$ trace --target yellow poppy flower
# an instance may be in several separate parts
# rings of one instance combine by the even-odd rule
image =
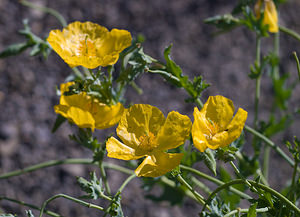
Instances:
[[[263,24],[265,25],[269,25],[269,32],[275,33],[279,31],[278,22],[278,17],[276,7],[273,1],[272,0],[258,0],[256,4],[254,9],[256,14],[256,16],[259,20],[260,16],[260,11],[262,7],[262,1],[264,2],[264,15]]]
[[[122,143],[113,137],[109,138],[106,144],[106,148],[108,153],[108,157],[126,160],[133,160],[146,157],[142,163],[138,167],[135,171],[137,176],[156,177],[163,175],[178,166],[183,156],[183,153],[165,153],[166,150],[175,148],[183,144],[189,135],[192,123],[187,115],[182,115],[174,111],[170,112],[166,119],[159,109],[153,106],[144,104],[138,104],[134,105],[124,112],[117,128],[117,134],[122,141]]]
[[[99,129],[103,129],[111,127],[118,123],[122,115],[124,108],[121,102],[111,106],[104,104],[93,98],[89,96],[84,92],[82,92],[79,94],[69,95],[67,96],[63,93],[69,91],[69,87],[75,83],[73,82],[69,82],[67,83],[61,84],[60,90],[61,90],[60,104],[55,106],[54,107],[55,112],[61,115],[77,125],[81,128],[90,128],[94,131],[95,128]]]
[[[194,109],[194,122],[192,128],[192,134],[193,142],[196,148],[203,152],[204,152],[206,148],[215,149],[227,146],[239,137],[241,133],[247,118],[247,113],[244,109],[239,108],[235,116],[233,117],[234,112],[234,108],[233,104],[231,100],[225,97],[218,95],[220,96],[210,96],[206,103],[204,105],[200,112],[196,106]]]
[[[82,23],[77,21],[68,25],[63,31],[57,30],[53,30],[51,31],[47,40],[50,44],[55,52],[71,67],[82,66],[92,69],[101,66],[106,66],[115,64],[119,57],[119,53],[131,45],[131,34],[125,30],[113,29],[109,32],[106,28],[95,23],[89,22]]]

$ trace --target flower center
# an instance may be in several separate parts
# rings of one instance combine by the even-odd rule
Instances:
[[[210,120],[209,121],[208,125],[207,123],[208,129],[210,134],[208,135],[205,134],[206,139],[210,139],[216,134],[219,132],[220,128],[216,123]]]
[[[88,37],[87,35],[85,38],[85,39],[80,41],[78,46],[75,52],[77,56],[81,56],[81,55],[89,57],[94,56],[96,56],[96,49],[93,43]]]
[[[156,144],[154,142],[155,138],[154,134],[150,132],[149,134],[144,134],[142,137],[141,135],[139,139],[140,143],[139,146],[138,146],[141,151],[148,152],[148,153],[152,151],[156,146]]]

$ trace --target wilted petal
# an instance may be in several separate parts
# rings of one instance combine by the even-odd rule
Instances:
[[[278,31],[278,17],[276,7],[273,1],[271,0],[266,0],[265,3],[264,18],[263,22],[266,26],[268,23],[269,27],[269,31],[273,33],[279,32]]]
[[[161,176],[170,171],[180,164],[183,154],[181,153],[172,154],[163,152],[158,152],[153,155],[146,157],[144,160],[135,171],[135,172],[137,176],[152,177],[156,177]]]

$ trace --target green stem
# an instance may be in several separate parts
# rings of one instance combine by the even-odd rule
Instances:
[[[204,205],[205,204],[204,197],[197,192],[187,183],[183,177],[179,174],[178,176],[177,174],[177,180],[183,185],[189,189],[193,194],[200,204]]]
[[[280,31],[285,33],[289,35],[299,41],[300,41],[300,35],[294,31],[288,28],[281,26],[279,26],[279,29]]]
[[[20,2],[21,4],[30,8],[38,10],[49,14],[54,16],[59,21],[63,27],[66,27],[67,25],[67,23],[63,16],[57,11],[51,8],[40,6],[37,5],[30,2],[26,0],[20,0]]]
[[[28,207],[33,209],[41,211],[40,210],[40,208],[34,205],[21,201],[11,198],[0,196],[0,200],[5,200],[15,203]],[[45,213],[51,216],[56,217],[62,217],[62,216],[56,213],[51,211],[45,210]]]
[[[254,122],[254,129],[257,129],[258,119],[259,102],[260,96],[261,77],[261,72],[260,70],[259,75],[256,79],[256,83],[255,98],[255,105]],[[260,55],[261,49],[261,38],[258,36],[257,35],[256,42],[256,60],[255,62],[256,68],[260,68],[261,62],[261,53]]]
[[[180,169],[182,169],[191,172],[196,175],[212,182],[218,185],[224,185],[225,183],[213,177],[199,171],[193,168],[182,165],[180,165]],[[230,191],[236,194],[245,199],[252,199],[252,197],[234,188],[230,187],[229,186],[229,191]]]
[[[297,54],[294,50],[293,54],[296,61],[297,67],[298,75],[299,81],[300,79],[300,65],[299,60],[297,56]]]
[[[72,68],[73,71],[75,75],[76,76],[82,80],[83,78],[84,80],[84,77],[81,72],[80,72],[78,68],[74,67],[76,68]]]
[[[289,156],[284,153],[282,149],[281,149],[273,142],[265,136],[252,128],[246,125],[245,125],[244,129],[249,132],[256,136],[262,140],[269,146],[272,148],[282,157],[293,167],[294,167],[294,162]],[[300,168],[298,166],[297,171],[300,172]]]
[[[131,83],[130,81],[130,84],[135,91],[140,95],[144,94],[143,93],[143,90],[139,87],[138,86],[133,80]]]
[[[265,179],[268,180],[269,172],[269,167],[270,157],[270,153],[271,149],[270,146],[269,146],[265,144],[264,149],[263,165],[263,169],[262,173]]]
[[[205,184],[204,183],[199,181],[199,180],[194,177],[191,177],[191,181],[196,185],[202,190],[206,193],[209,194],[212,192],[210,188]]]
[[[136,176],[137,175],[133,174],[127,178],[123,183],[119,189],[119,190],[117,191],[121,193],[128,183],[136,177]]]
[[[215,191],[210,194],[206,201],[206,203],[203,208],[202,211],[202,212],[204,211],[206,206],[211,200],[215,194],[224,189],[227,189],[229,186],[239,184],[246,184],[246,181],[257,188],[259,188],[267,192],[268,192],[274,196],[275,196],[283,202],[297,213],[300,214],[300,209],[294,205],[294,204],[281,194],[273,189],[269,187],[251,180],[236,179],[236,180],[231,181],[226,183],[223,185],[218,187]]]
[[[103,164],[103,162],[100,162],[99,165],[101,176],[104,182],[106,190],[109,195],[111,195],[111,191],[107,178],[105,170]]]
[[[63,194],[58,194],[48,199],[43,203],[40,213],[39,217],[42,217],[44,211],[46,206],[52,201],[58,198],[62,198],[60,197],[67,199],[84,206],[90,208],[94,208],[99,210],[104,211],[105,209],[97,205],[89,203],[79,199]]]
[[[238,213],[248,213],[249,211],[249,209],[241,209],[239,208],[230,212],[223,216],[225,217],[229,217],[234,215]],[[263,213],[269,211],[269,208],[267,207],[262,208],[256,209],[256,213]]]
[[[58,165],[67,164],[95,164],[92,159],[72,158],[74,159],[56,160],[52,160],[45,162],[41,163],[31,166],[25,168],[20,170],[17,170],[0,175],[0,179],[4,179],[9,178],[15,176],[21,175],[30,172],[32,172],[39,169],[50,167]]]
[[[256,193],[257,191],[248,181],[248,180],[243,177],[239,170],[235,165],[232,160],[231,162],[230,160],[230,164],[233,168],[235,172],[239,178],[245,180],[245,182],[248,186],[249,188],[254,190]]]

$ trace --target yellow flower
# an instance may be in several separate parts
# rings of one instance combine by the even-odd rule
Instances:
[[[256,16],[259,20],[260,16],[260,12],[262,7],[262,1],[264,2],[264,13],[263,24],[269,26],[269,32],[275,33],[278,32],[279,28],[278,27],[278,17],[276,7],[273,1],[272,0],[258,0],[255,6],[254,11],[255,9]]]
[[[192,123],[187,115],[182,115],[174,111],[170,112],[166,119],[159,109],[153,106],[144,104],[136,104],[131,107],[125,112],[123,114],[117,129],[117,134],[122,141],[122,143],[113,137],[109,138],[106,144],[106,148],[108,153],[108,157],[126,160],[133,160],[145,157],[145,158],[135,171],[137,176],[156,177],[163,175],[178,166],[183,156],[183,153],[165,153],[166,150],[175,148],[183,144],[189,135]]]
[[[239,137],[241,133],[247,118],[247,113],[244,109],[239,108],[235,116],[233,118],[234,108],[233,104],[231,100],[225,97],[218,95],[220,96],[210,96],[206,103],[204,105],[200,112],[196,106],[194,109],[194,122],[192,128],[192,132],[193,142],[196,148],[203,152],[204,152],[206,148],[215,149],[227,146]]]
[[[73,82],[69,82],[67,83],[61,84],[60,90],[61,90],[60,104],[55,106],[54,107],[55,112],[61,115],[77,125],[81,128],[90,128],[94,131],[95,128],[99,129],[103,129],[111,127],[118,123],[122,115],[124,108],[121,102],[111,106],[104,104],[93,98],[89,96],[84,92],[77,94],[69,95],[67,96],[63,93],[69,91],[69,87],[75,83]]]
[[[131,45],[131,34],[125,30],[113,29],[109,32],[106,28],[95,23],[89,22],[82,23],[77,21],[68,25],[63,31],[57,30],[53,30],[51,31],[47,40],[50,44],[55,52],[71,67],[75,67],[80,65],[91,69],[102,66],[112,65],[116,63],[119,57],[119,53],[129,46]]]

